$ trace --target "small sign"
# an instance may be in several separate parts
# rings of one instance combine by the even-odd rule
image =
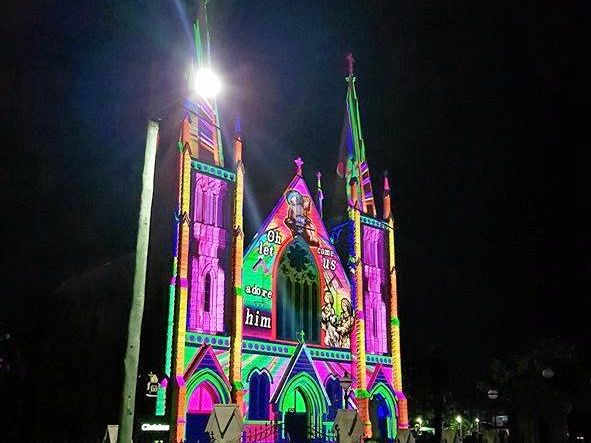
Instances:
[[[150,372],[148,375],[149,380],[147,384],[146,392],[146,396],[149,397],[157,397],[157,395],[159,387],[159,383],[158,378],[154,373]]]
[[[156,423],[142,423],[141,428],[142,431],[147,432],[158,432],[169,431],[170,426],[168,424]]]

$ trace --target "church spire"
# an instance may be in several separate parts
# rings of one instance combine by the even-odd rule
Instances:
[[[194,38],[194,51],[189,68],[188,81],[193,94],[187,101],[187,107],[191,114],[190,118],[192,139],[190,143],[191,153],[194,158],[218,166],[224,166],[224,155],[219,120],[218,106],[213,93],[209,94],[204,93],[203,89],[219,89],[219,81],[211,69],[212,65],[209,30],[207,23],[207,0],[198,0],[198,14],[193,26]]]
[[[376,213],[370,174],[365,155],[365,145],[362,134],[360,116],[358,104],[353,66],[355,61],[351,53],[347,57],[349,75],[346,79],[348,87],[346,101],[346,109],[339,155],[339,162],[337,168],[337,172],[341,177],[345,178],[345,182],[349,183],[352,177],[358,177],[356,193],[357,195],[355,203],[363,211],[368,214],[375,217]],[[348,200],[352,199],[351,190],[348,185],[346,188]]]

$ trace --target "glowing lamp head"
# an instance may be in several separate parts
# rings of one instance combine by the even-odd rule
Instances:
[[[421,417],[417,417],[416,419],[416,423],[420,425],[418,426],[422,426],[423,422],[423,419]]]
[[[499,396],[499,395],[498,391],[494,389],[490,389],[487,393],[488,397],[492,400],[496,400]]]
[[[461,424],[462,423],[462,419],[461,415],[457,415],[455,419],[458,424]]]
[[[479,418],[476,418],[475,421],[477,424],[480,422]]]
[[[219,78],[211,69],[205,68],[201,68],[196,71],[194,75],[192,84],[192,88],[196,93],[205,98],[212,98],[216,96],[221,89],[221,82]]]

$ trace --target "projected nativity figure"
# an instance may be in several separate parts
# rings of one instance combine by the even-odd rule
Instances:
[[[342,211],[330,215],[340,223],[326,227],[323,216],[321,178],[319,173],[313,196],[302,175],[303,161],[296,158],[293,178],[281,189],[277,189],[277,203],[252,240],[243,251],[243,205],[245,169],[242,159],[242,138],[238,124],[234,140],[234,165],[225,164],[215,104],[211,98],[192,98],[186,101],[184,118],[178,120],[178,194],[169,197],[178,200],[177,233],[169,298],[169,319],[163,382],[158,391],[156,415],[170,417],[170,441],[206,441],[205,427],[214,404],[238,404],[244,417],[246,438],[256,435],[259,441],[280,441],[287,438],[286,430],[296,428],[307,437],[330,435],[337,409],[356,407],[364,423],[365,435],[377,439],[394,439],[400,429],[408,429],[407,405],[402,389],[394,250],[394,222],[390,207],[390,189],[385,177],[383,189],[383,214],[377,216],[361,128],[351,57],[346,82],[346,114],[340,153],[335,149],[335,163],[326,168],[338,167],[341,192]],[[207,41],[207,32],[196,24],[197,61],[209,58],[201,53],[200,41]],[[354,383],[346,406],[340,379],[348,373]]]

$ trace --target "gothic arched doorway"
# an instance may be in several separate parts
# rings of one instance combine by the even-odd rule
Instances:
[[[284,426],[282,438],[286,438],[288,433],[290,434],[290,441],[306,441],[311,434],[321,433],[322,419],[327,410],[327,404],[321,388],[318,384],[309,374],[302,372],[296,376],[285,385],[283,392],[278,400],[278,407]]]
[[[320,309],[319,298],[319,275],[314,259],[305,241],[298,236],[284,251],[279,262],[276,281],[277,319],[277,339],[296,340],[300,331],[304,331],[304,340],[309,343],[318,343],[320,328],[319,313]]]
[[[381,441],[387,441],[395,438],[397,433],[396,425],[396,409],[394,396],[389,389],[382,383],[380,383],[371,390],[371,395],[369,403],[369,412],[372,430],[372,440]]]
[[[210,415],[212,412],[215,404],[229,403],[229,393],[225,387],[220,377],[208,370],[201,370],[191,378],[187,385],[187,399],[185,440],[190,441],[209,441],[209,438],[205,432],[205,428]]]

